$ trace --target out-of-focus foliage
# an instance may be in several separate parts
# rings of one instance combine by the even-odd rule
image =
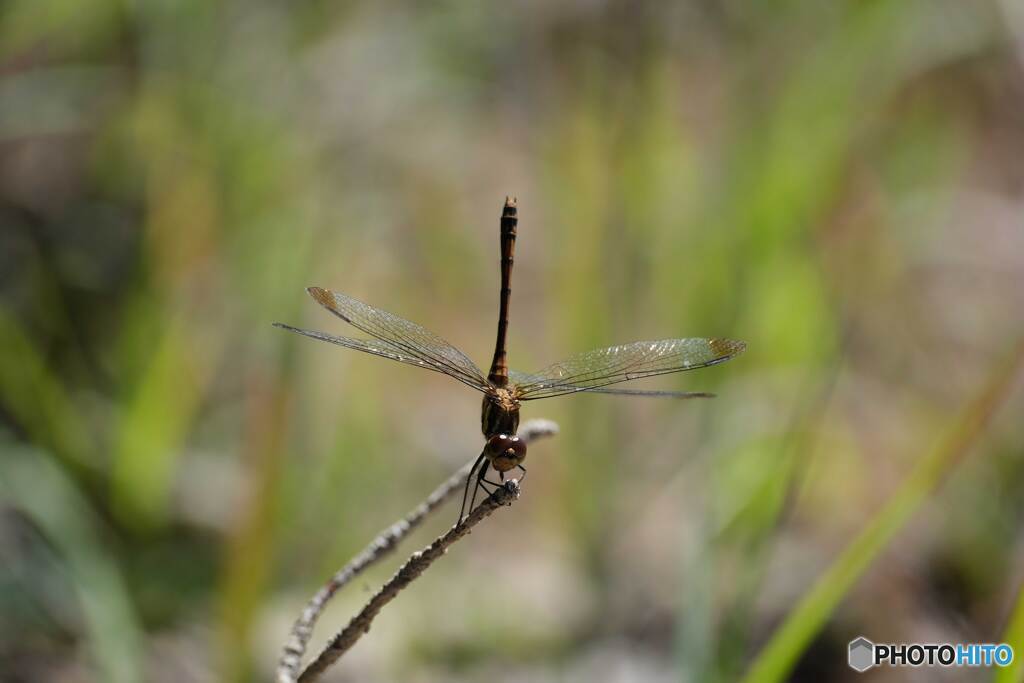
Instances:
[[[498,217],[505,194],[518,196],[521,222],[513,287],[510,363],[526,372],[592,346],[672,336],[726,336],[747,340],[749,352],[725,365],[647,384],[717,392],[715,401],[672,402],[583,395],[527,404],[523,414],[559,420],[562,436],[531,450],[523,500],[466,540],[380,617],[373,631],[337,669],[337,680],[734,680],[751,670],[793,680],[845,680],[848,640],[981,642],[1020,638],[1024,407],[1018,383],[960,458],[932,456],[1024,333],[1024,16],[1013,0],[794,0],[783,2],[440,4],[7,0],[0,13],[0,680],[198,681],[267,679],[291,621],[319,582],[480,448],[479,397],[449,379],[291,336],[269,325],[276,320],[350,334],[301,291],[308,284],[335,288],[426,325],[485,363],[496,318]],[[367,598],[352,585],[321,623],[318,644]],[[455,518],[447,509],[410,543],[410,552]],[[395,569],[387,562],[365,578],[369,587]]]

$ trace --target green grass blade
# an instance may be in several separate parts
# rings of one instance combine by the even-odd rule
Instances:
[[[119,568],[101,542],[100,519],[74,482],[48,453],[7,442],[5,434],[0,442],[0,503],[9,505],[26,516],[50,542],[63,562],[80,610],[83,634],[98,672],[96,679],[119,683],[131,683],[141,680],[142,635],[127,587]]]
[[[1000,642],[1009,644],[1013,649],[1014,653],[1024,653],[1024,586],[1022,586],[1009,621]],[[1009,666],[996,668],[993,678],[993,683],[1018,683],[1024,679],[1024,663],[1022,657],[1018,654]]]
[[[221,344],[215,337],[203,338],[192,333],[186,318],[178,317],[170,322],[166,330],[157,342],[132,394],[124,403],[120,417],[111,475],[111,500],[115,512],[122,523],[140,529],[156,528],[166,523],[170,516],[171,495],[177,467],[207,388],[212,379]]]
[[[999,364],[978,395],[968,403],[946,440],[933,452],[920,461],[893,497],[874,517],[802,599],[755,659],[744,680],[761,683],[783,680],[791,671],[800,656],[850,589],[942,480],[983,433],[991,417],[1005,401],[1024,360],[1024,341],[1018,343],[1007,361]]]
[[[92,447],[93,439],[87,426],[60,378],[52,372],[26,332],[8,311],[0,306],[0,405],[14,417],[20,427],[35,443],[43,445],[76,472],[94,471],[98,464]]]

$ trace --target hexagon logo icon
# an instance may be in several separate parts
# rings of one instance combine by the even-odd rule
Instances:
[[[874,666],[874,643],[861,635],[849,643],[848,654],[848,663],[851,668],[858,672],[864,672]]]

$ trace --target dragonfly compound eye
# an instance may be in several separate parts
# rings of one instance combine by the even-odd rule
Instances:
[[[526,444],[519,437],[499,434],[488,439],[484,451],[493,468],[500,472],[505,472],[519,465],[526,458]]]

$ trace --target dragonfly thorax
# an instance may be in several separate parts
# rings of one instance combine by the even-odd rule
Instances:
[[[509,388],[493,388],[483,397],[481,425],[484,436],[489,438],[501,434],[514,436],[518,428],[520,403]]]

